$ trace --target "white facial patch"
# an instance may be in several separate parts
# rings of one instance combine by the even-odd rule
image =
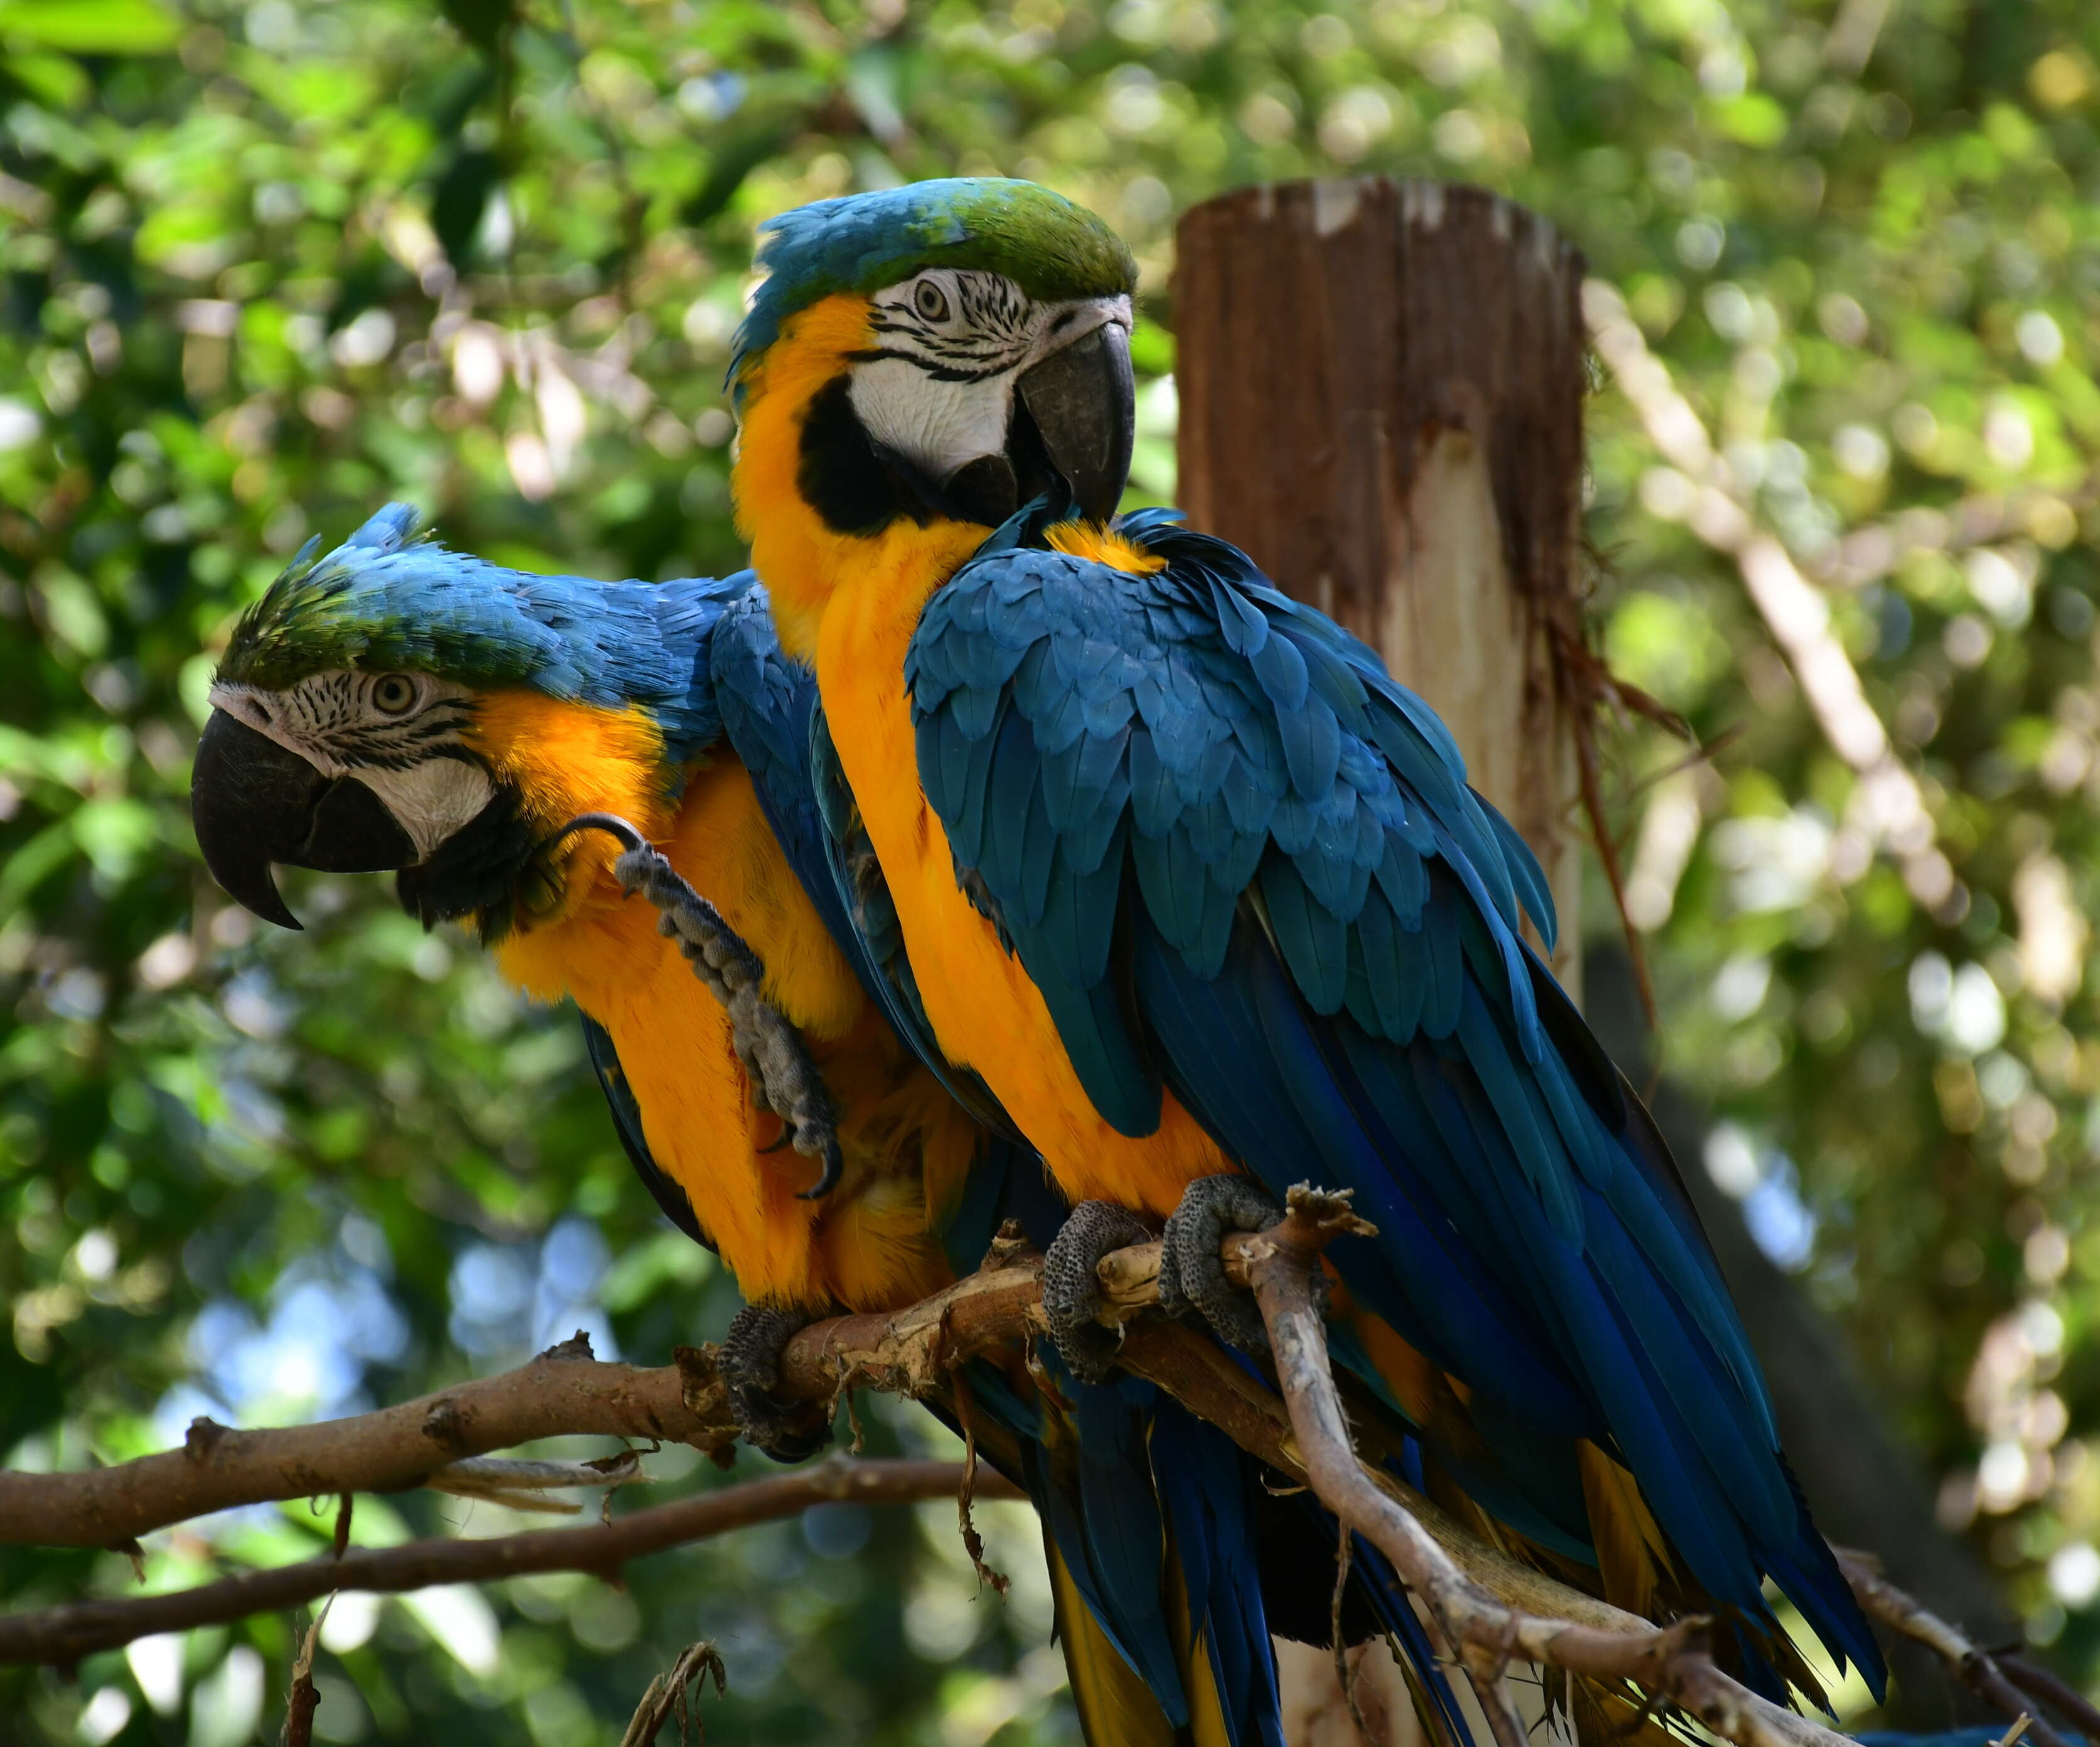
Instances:
[[[324,777],[358,780],[378,796],[424,858],[479,814],[494,795],[494,783],[479,760],[462,750],[473,695],[466,687],[428,675],[333,670],[308,676],[279,691],[235,682],[214,685],[209,703],[309,763]]]
[[[945,480],[973,460],[1003,451],[1009,426],[1016,370],[977,382],[942,381],[926,373],[916,363],[902,358],[887,357],[862,363],[854,369],[849,389],[850,400],[862,423],[877,443],[907,459],[937,482]]]
[[[495,793],[492,783],[479,761],[442,754],[401,770],[364,769],[352,774],[376,793],[417,846],[419,859],[429,857],[443,842],[478,816]]]
[[[1011,280],[990,273],[931,269],[875,294],[871,321],[876,354],[854,365],[849,391],[855,412],[872,439],[938,482],[945,482],[971,461],[1004,451],[1011,423],[1015,382],[1035,363],[1113,322],[1128,329],[1133,320],[1128,296],[1035,303]]]

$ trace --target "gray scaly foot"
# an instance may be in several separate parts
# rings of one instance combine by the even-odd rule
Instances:
[[[1151,1241],[1155,1234],[1132,1212],[1110,1202],[1089,1201],[1074,1206],[1045,1254],[1043,1278],[1043,1302],[1055,1346],[1067,1367],[1081,1383],[1099,1383],[1110,1370],[1120,1343],[1119,1332],[1101,1326],[1095,1319],[1101,1307],[1096,1267],[1101,1258],[1115,1250]]]
[[[1225,1236],[1234,1232],[1260,1232],[1282,1221],[1285,1211],[1247,1176],[1220,1173],[1191,1182],[1165,1227],[1158,1284],[1162,1308],[1177,1317],[1197,1312],[1224,1342],[1246,1352],[1267,1354],[1269,1346],[1265,1328],[1251,1293],[1231,1284],[1225,1275],[1219,1247]]]
[[[717,1370],[726,1388],[730,1410],[747,1441],[776,1462],[793,1462],[805,1459],[832,1440],[831,1416],[819,1403],[783,1401],[773,1392],[779,1384],[779,1361],[788,1341],[812,1319],[766,1304],[748,1304],[736,1314],[717,1353]]]
[[[580,829],[604,829],[620,841],[624,852],[614,864],[613,873],[627,894],[643,893],[660,912],[659,932],[676,941],[682,952],[729,1013],[735,1048],[753,1088],[756,1103],[782,1118],[786,1142],[821,1164],[819,1180],[801,1198],[819,1199],[837,1185],[843,1167],[837,1131],[839,1110],[798,1029],[763,998],[764,966],[756,952],[628,822],[611,814],[585,814],[568,823],[554,840]]]

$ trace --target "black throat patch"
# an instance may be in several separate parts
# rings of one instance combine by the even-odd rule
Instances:
[[[522,815],[516,791],[501,785],[476,818],[448,837],[426,861],[399,869],[396,877],[397,895],[403,908],[429,929],[439,923],[476,915],[477,931],[484,946],[502,939],[516,924],[518,910],[548,908],[557,893],[534,889],[546,876],[535,873],[536,840]]]
[[[939,520],[999,526],[1017,508],[1018,492],[1014,469],[1005,456],[981,457],[942,486],[903,457],[874,441],[851,402],[849,377],[841,374],[826,385],[811,400],[802,426],[797,479],[799,493],[833,532],[870,537],[902,518],[924,527]]]

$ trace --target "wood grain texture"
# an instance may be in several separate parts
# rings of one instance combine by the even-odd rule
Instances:
[[[1538,216],[1476,188],[1365,179],[1273,185],[1233,192],[1192,209],[1180,221],[1173,291],[1179,396],[1179,498],[1194,526],[1241,545],[1288,592],[1329,613],[1381,651],[1394,674],[1426,699],[1454,730],[1475,785],[1512,821],[1544,864],[1561,922],[1555,971],[1580,999],[1578,779],[1547,627],[1580,632],[1580,582],[1576,558],[1582,460],[1582,258]],[[1326,1653],[1283,1650],[1281,1670],[1302,1747],[1356,1743],[1359,1734]],[[1388,1657],[1368,1659],[1352,1678],[1365,1723],[1389,1747],[1413,1747],[1421,1735],[1401,1671]]]
[[[1178,351],[1180,497],[1194,526],[1241,545],[1292,594],[1326,611],[1382,651],[1395,674],[1436,708],[1456,734],[1476,787],[1511,818],[1544,862],[1563,920],[1555,970],[1571,987],[1577,967],[1580,832],[1573,743],[1558,693],[1548,626],[1579,624],[1584,329],[1579,308],[1583,258],[1541,218],[1478,188],[1371,179],[1279,184],[1233,192],[1192,209],[1180,221],[1173,297]]]

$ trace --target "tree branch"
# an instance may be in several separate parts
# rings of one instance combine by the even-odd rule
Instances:
[[[195,1515],[246,1503],[443,1484],[453,1463],[520,1440],[571,1433],[655,1438],[726,1455],[738,1434],[708,1348],[679,1348],[674,1365],[645,1370],[590,1360],[587,1342],[569,1341],[515,1370],[374,1413],[307,1427],[236,1431],[199,1421],[184,1448],[92,1471],[38,1475],[0,1471],[0,1544],[127,1546],[129,1538]],[[832,1318],[799,1331],[782,1353],[779,1393],[786,1399],[828,1400],[854,1387],[923,1396],[945,1388],[951,1368],[973,1356],[1031,1341],[1048,1331],[1040,1303],[1040,1256],[1003,1239],[980,1271],[929,1299],[898,1311]],[[1131,1321],[1156,1301],[1160,1245],[1153,1242],[1114,1252],[1101,1264],[1105,1319],[1123,1328],[1120,1361],[1286,1476],[1305,1474],[1283,1404],[1211,1339],[1191,1328],[1152,1318]],[[1380,1469],[1365,1469],[1370,1482],[1410,1512],[1432,1538],[1507,1604],[1617,1630],[1645,1630],[1648,1625],[1489,1547],[1431,1501]],[[1221,1246],[1228,1278],[1248,1285],[1248,1258],[1264,1251],[1263,1237],[1234,1233]]]
[[[430,1484],[452,1462],[543,1437],[580,1433],[688,1444],[712,1454],[736,1436],[725,1414],[710,1422],[688,1408],[677,1366],[647,1370],[593,1361],[588,1340],[578,1336],[513,1370],[452,1387],[371,1414],[303,1427],[249,1431],[230,1429],[202,1417],[192,1423],[183,1447],[100,1470],[35,1475],[0,1471],[0,1544],[121,1547],[152,1529],[236,1505],[347,1493],[401,1491]]]
[[[856,1462],[836,1457],[808,1467],[637,1511],[610,1524],[482,1539],[431,1539],[242,1573],[200,1587],[157,1595],[80,1603],[0,1619],[0,1662],[72,1665],[86,1656],[152,1635],[217,1624],[307,1604],[341,1590],[394,1593],[443,1584],[488,1582],[536,1573],[579,1571],[611,1581],[635,1558],[797,1513],[814,1504],[832,1502],[903,1502],[955,1495],[964,1472],[960,1463],[930,1461]],[[979,1496],[1019,1497],[1018,1491],[992,1476],[977,1480]]]
[[[1379,1546],[1423,1604],[1473,1685],[1500,1747],[1523,1747],[1523,1734],[1498,1683],[1510,1660],[1542,1663],[1669,1701],[1738,1747],[1835,1747],[1842,1737],[1749,1692],[1713,1663],[1703,1618],[1658,1626],[1517,1562],[1388,1472],[1377,1415],[1360,1414],[1353,1444],[1343,1393],[1330,1369],[1309,1273],[1331,1236],[1361,1227],[1343,1198],[1299,1187],[1284,1222],[1267,1233],[1229,1235],[1221,1247],[1228,1278],[1254,1290],[1271,1336],[1282,1395],[1273,1392],[1201,1332],[1139,1312],[1158,1302],[1158,1244],[1132,1245],[1101,1261],[1102,1320],[1122,1333],[1118,1360],[1286,1477],[1303,1480],[1347,1526]],[[610,1485],[633,1477],[632,1463],[545,1464],[474,1460],[487,1450],[531,1438],[577,1432],[679,1440],[721,1457],[738,1435],[708,1349],[679,1349],[676,1365],[649,1370],[595,1361],[579,1339],[507,1373],[383,1411],[314,1427],[236,1432],[200,1421],[186,1449],[86,1474],[0,1476],[0,1540],[93,1546],[232,1503],[416,1486],[529,1493],[536,1483]],[[82,1603],[0,1621],[0,1661],[65,1663],[141,1636],[297,1605],[343,1588],[386,1591],[560,1569],[612,1577],[629,1559],[839,1498],[880,1502],[961,1495],[964,1464],[832,1461],[795,1472],[644,1510],[608,1524],[481,1540],[433,1540],[242,1574],[178,1595]],[[1039,1256],[1004,1234],[978,1272],[932,1298],[892,1312],[836,1317],[802,1330],[783,1349],[778,1392],[785,1398],[831,1401],[855,1387],[921,1396],[952,1392],[954,1367],[977,1353],[1026,1346],[1045,1333]],[[2035,1692],[2043,1677],[2024,1664],[1998,1663],[1851,1556],[1846,1573],[1868,1610],[1936,1648],[2001,1708],[2020,1708],[2016,1686]],[[1003,1480],[980,1475],[979,1496],[1017,1496]],[[2040,1747],[2061,1740],[2038,1727]]]
[[[1843,1575],[1864,1610],[1894,1630],[1934,1651],[1965,1686],[2009,1719],[2028,1718],[2027,1732],[2039,1747],[2067,1747],[2063,1739],[2028,1700],[2040,1699],[2054,1705],[2089,1734],[2100,1722],[2100,1713],[2080,1696],[2043,1670],[2010,1655],[2002,1662],[1961,1630],[1882,1578],[1873,1555],[1850,1549],[1834,1549]]]

